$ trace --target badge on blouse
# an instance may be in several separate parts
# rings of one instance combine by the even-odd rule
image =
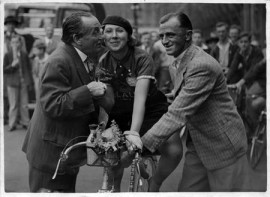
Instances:
[[[136,86],[137,78],[135,77],[128,77],[126,78],[126,82],[127,82],[129,86],[134,87]]]

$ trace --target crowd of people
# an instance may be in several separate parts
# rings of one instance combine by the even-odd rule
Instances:
[[[201,29],[193,29],[192,23],[183,12],[169,13],[160,19],[159,31],[150,31],[139,34],[128,21],[120,16],[107,16],[101,24],[91,13],[79,12],[70,15],[63,21],[61,42],[53,39],[54,29],[50,23],[44,29],[45,35],[44,39],[36,39],[31,49],[27,50],[25,37],[14,30],[18,23],[15,17],[9,15],[5,20],[4,91],[4,115],[10,131],[14,131],[20,124],[27,132],[23,146],[29,165],[29,184],[31,192],[38,192],[44,188],[48,191],[75,192],[76,179],[80,166],[84,164],[86,153],[85,149],[77,149],[71,153],[67,167],[57,175],[56,179],[52,180],[59,156],[63,148],[71,139],[89,134],[89,124],[98,123],[99,108],[103,108],[109,116],[110,120],[114,119],[123,131],[128,141],[128,148],[131,153],[136,149],[147,149],[152,152],[158,151],[161,155],[156,172],[149,180],[149,192],[158,192],[163,182],[173,171],[182,159],[183,150],[180,132],[187,132],[186,144],[187,148],[179,191],[249,191],[248,183],[247,138],[245,128],[238,109],[229,94],[227,86],[235,86],[240,93],[243,89],[248,94],[257,94],[256,98],[247,102],[251,119],[256,126],[260,111],[265,108],[266,98],[266,59],[262,49],[252,43],[252,34],[242,31],[238,25],[229,25],[224,22],[217,22],[214,33],[205,39]],[[121,181],[125,165],[121,164],[111,169],[114,179],[114,188],[117,193],[121,191]],[[35,109],[31,119],[27,107],[31,89],[35,94]]]

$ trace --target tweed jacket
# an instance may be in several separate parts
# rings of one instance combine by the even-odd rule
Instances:
[[[40,81],[39,86],[40,90],[40,94],[37,99],[36,107],[28,128],[23,147],[23,151],[26,152],[27,158],[30,164],[36,168],[45,171],[53,173],[55,169],[61,152],[66,144],[74,138],[80,136],[89,136],[89,125],[96,121],[94,102],[90,93],[86,85],[91,82],[90,78],[76,50],[72,46],[64,45],[56,49],[54,53],[50,55],[45,65],[40,74]],[[71,168],[79,165],[85,159],[86,153],[84,148],[83,150],[77,149],[72,152],[69,158],[70,166]],[[78,142],[78,139],[68,144],[71,145]],[[79,138],[80,142],[87,138]]]
[[[246,152],[247,146],[247,139],[243,123],[229,94],[227,89],[225,77],[217,61],[197,46],[191,45],[186,51],[181,61],[181,66],[177,69],[174,83],[175,97],[173,103],[169,106],[168,111],[142,138],[144,146],[153,152],[175,132],[179,131],[179,129],[186,125],[198,155],[205,167],[210,170],[218,169],[230,165]]]
[[[32,86],[33,84],[32,72],[31,67],[30,61],[28,57],[27,53],[22,50],[21,49],[19,60],[20,67],[12,67],[11,65],[13,61],[13,54],[12,50],[6,53],[4,57],[4,61],[3,65],[4,69],[4,73],[6,78],[6,85],[9,86],[16,87],[20,86],[21,82],[21,77],[23,78],[24,82],[27,86]],[[20,70],[21,68],[21,72]]]

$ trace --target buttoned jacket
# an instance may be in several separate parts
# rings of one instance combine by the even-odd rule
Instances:
[[[26,152],[29,163],[36,168],[48,172],[53,173],[56,167],[61,152],[66,145],[69,146],[79,141],[86,140],[89,134],[89,124],[95,122],[95,109],[93,100],[89,90],[86,85],[91,82],[90,77],[85,68],[82,61],[73,46],[64,45],[56,49],[54,53],[50,55],[45,65],[40,74],[40,82],[39,84],[40,94],[37,99],[36,107],[28,128],[27,134],[23,146],[23,151]],[[86,157],[86,153],[85,148],[78,149],[72,152],[68,160],[69,166],[72,168],[81,165],[81,163]],[[77,140],[71,140],[77,137]]]
[[[19,61],[19,65],[15,67],[12,67],[12,65],[13,59],[14,59],[12,50],[10,51],[8,51],[4,56],[4,61],[3,65],[4,69],[4,73],[6,78],[6,85],[9,86],[15,87],[19,87],[22,81],[23,80],[26,85],[29,86],[33,85],[32,71],[30,61],[28,57],[27,53],[21,50],[20,52],[20,56],[18,57]]]
[[[217,169],[230,165],[246,152],[247,146],[246,140],[246,135],[243,123],[228,92],[224,75],[220,66],[216,60],[198,47],[192,45],[187,48],[178,68],[176,69],[176,73],[174,81],[174,86],[175,98],[173,102],[169,107],[167,112],[161,118],[142,138],[144,146],[153,152],[175,132],[179,131],[182,127],[186,126],[190,135],[198,155],[205,167],[210,170]]]

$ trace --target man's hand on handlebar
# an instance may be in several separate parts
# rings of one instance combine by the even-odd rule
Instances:
[[[138,132],[134,131],[125,131],[124,133],[126,140],[126,145],[129,152],[133,152],[137,150],[138,149],[142,150],[143,144],[141,140]]]

